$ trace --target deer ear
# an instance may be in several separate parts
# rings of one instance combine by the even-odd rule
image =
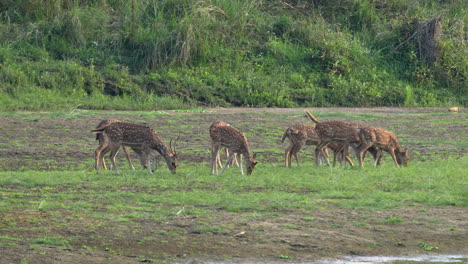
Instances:
[[[256,166],[258,162],[254,162],[255,167]]]

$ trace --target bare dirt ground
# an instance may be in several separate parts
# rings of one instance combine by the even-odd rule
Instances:
[[[431,254],[468,254],[468,209],[464,207],[411,207],[381,211],[367,211],[333,208],[317,210],[312,216],[300,211],[282,211],[278,216],[251,218],[246,222],[244,213],[221,212],[211,216],[183,216],[159,222],[141,220],[139,229],[131,230],[124,226],[114,225],[112,229],[104,227],[96,231],[107,244],[98,244],[91,238],[97,234],[77,227],[79,218],[69,216],[63,211],[64,225],[48,224],[47,233],[77,237],[70,246],[41,246],[33,247],[28,243],[0,243],[0,263],[117,263],[167,262],[172,263],[202,263],[210,261],[224,261],[238,263],[307,262],[350,255],[408,255]],[[111,118],[147,124],[156,129],[165,142],[175,134],[180,134],[179,151],[182,155],[183,164],[197,164],[208,161],[209,151],[208,127],[213,121],[222,120],[229,122],[247,133],[253,149],[258,150],[261,162],[283,162],[281,136],[288,126],[299,123],[310,123],[300,109],[209,109],[200,113],[167,111],[163,114],[142,114],[138,112],[72,112],[64,114],[42,113],[3,113],[0,117],[0,171],[92,169],[93,151],[97,144],[90,131],[100,120]],[[466,114],[449,114],[442,108],[316,108],[311,110],[320,119],[331,113],[342,113],[345,120],[349,116],[359,116],[359,121],[387,128],[400,136],[403,145],[412,148],[412,160],[425,160],[466,155],[467,147],[467,132]],[[13,236],[29,237],[33,234],[9,232],[6,220],[16,222],[29,230],[39,223],[31,219],[40,219],[43,224],[50,216],[48,212],[31,211],[0,213],[0,237]],[[213,230],[201,231],[196,227],[198,222],[215,223],[226,227],[221,231]],[[403,221],[397,224],[381,222],[393,216],[401,217]],[[447,134],[451,135],[449,141],[431,144]],[[448,122],[435,122],[441,114]],[[308,217],[313,217],[313,222],[303,221]],[[303,162],[312,162],[308,155]],[[366,226],[358,225],[365,218]],[[143,244],[141,237],[148,238]]]

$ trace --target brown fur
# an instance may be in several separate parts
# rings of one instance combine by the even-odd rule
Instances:
[[[309,111],[305,111],[308,117],[317,124],[315,127],[316,132],[320,139],[320,141],[315,151],[317,166],[317,158],[324,154],[324,149],[332,144],[335,155],[334,156],[334,163],[335,165],[338,154],[341,154],[341,164],[344,165],[345,161],[344,157],[348,158],[349,147],[353,147],[357,154],[357,150],[360,143],[360,138],[357,129],[364,126],[360,124],[350,123],[339,121],[331,121],[319,122]],[[380,161],[379,150],[373,148],[366,149],[372,154],[377,165]],[[351,166],[352,162],[350,162]]]
[[[210,127],[210,131],[216,127],[223,126],[230,126],[229,124],[223,121],[215,121]],[[227,167],[229,167],[233,164],[236,164],[239,168],[239,163],[237,159],[238,154],[234,153],[234,157],[230,164],[227,164]],[[221,167],[223,166],[222,163],[220,155],[221,151],[219,151],[217,157],[216,156],[216,161],[218,166]],[[225,149],[226,155],[229,159],[229,150],[226,148]]]
[[[402,165],[407,166],[409,159],[408,150],[403,150],[399,144],[396,136],[392,133],[382,128],[372,127],[360,127],[358,130],[358,135],[359,133],[361,143],[357,152],[359,163],[362,168],[363,164],[363,153],[371,147],[376,147],[389,153],[394,161],[396,167]]]
[[[298,166],[299,166],[299,160],[297,155],[304,145],[316,145],[321,141],[317,134],[315,130],[315,126],[307,124],[300,124],[289,127],[284,133],[282,139],[283,143],[287,137],[290,141],[290,145],[285,149],[285,167],[291,167],[292,163],[292,156],[294,156]],[[338,145],[331,143],[327,147],[331,149],[336,156],[336,150],[339,150]],[[327,149],[324,149],[324,157],[327,161],[329,157]],[[348,155],[345,160],[353,166],[353,164]]]
[[[95,150],[96,158],[95,166],[98,173],[100,169],[100,162],[102,158],[103,152],[106,148],[117,149],[121,146],[127,146],[140,150],[141,158],[145,161],[145,165],[151,174],[150,158],[155,150],[162,155],[165,159],[168,167],[172,173],[176,173],[176,168],[178,164],[177,156],[175,150],[168,149],[154,130],[149,127],[137,124],[122,122],[118,122],[105,126],[101,126],[92,131],[93,132],[100,133],[104,140],[102,144]],[[116,153],[111,154],[111,161],[117,174],[118,170],[115,164],[115,157]]]
[[[229,158],[221,173],[223,172],[227,165],[231,163],[234,157],[234,154],[243,155],[245,158],[246,166],[247,170],[247,174],[251,174],[257,163],[255,160],[256,156],[254,153],[253,157],[250,153],[250,150],[247,138],[237,129],[226,123],[222,121],[216,121],[210,126],[209,131],[210,136],[212,141],[212,145],[211,168],[212,174],[217,174],[218,165],[216,161],[218,155],[221,148],[224,147],[228,149],[229,153]],[[243,175],[242,162],[241,160],[240,165],[241,172]]]
[[[313,125],[303,124],[305,125],[299,124],[300,125],[295,125],[288,128],[284,133],[281,141],[284,142],[287,137],[290,141],[290,145],[285,149],[285,167],[291,167],[291,157],[294,156],[298,166],[299,166],[298,153],[304,145],[317,145],[320,140],[318,136],[315,131],[315,127]]]
[[[109,152],[111,152],[110,156],[111,155],[115,152],[115,153],[119,151],[120,147],[116,149],[112,149],[109,147],[103,150],[103,151],[101,163],[103,167],[107,170],[106,162],[105,161],[104,156]],[[95,128],[104,127],[114,123],[121,122],[120,120],[114,119],[105,119],[100,122]],[[131,157],[127,147],[126,146],[122,146],[124,150],[127,159],[131,168],[135,169],[134,165],[133,165]],[[104,142],[104,138],[101,134],[97,133],[96,136],[96,140],[98,140],[100,145]]]

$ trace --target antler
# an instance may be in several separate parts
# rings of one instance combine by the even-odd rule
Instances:
[[[176,143],[180,136],[179,134],[176,139],[175,139],[173,144],[172,141],[173,143],[173,139],[171,138],[169,146],[170,146],[170,148],[171,152],[175,155],[177,155],[176,147]]]

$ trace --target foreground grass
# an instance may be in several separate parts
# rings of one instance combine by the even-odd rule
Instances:
[[[279,213],[292,209],[307,211],[330,208],[347,208],[371,210],[382,210],[400,207],[415,206],[468,206],[468,190],[464,171],[468,166],[468,157],[457,159],[440,160],[431,162],[416,162],[405,168],[396,169],[389,162],[378,168],[369,166],[363,169],[355,168],[332,168],[307,165],[290,169],[269,165],[260,166],[251,176],[241,176],[236,168],[231,168],[222,175],[216,176],[210,175],[208,166],[181,167],[176,175],[171,175],[165,167],[158,170],[153,176],[143,170],[131,171],[122,171],[122,175],[115,175],[110,171],[98,175],[93,172],[84,171],[24,172],[0,172],[0,213],[5,212],[33,210],[48,212],[60,212],[64,210],[84,214],[90,217],[131,219],[136,218],[162,220],[177,213],[182,207],[184,215],[214,214],[221,211],[238,212]]]
[[[168,259],[177,258],[181,255],[165,251],[167,245],[187,255],[202,255],[221,245],[215,244],[196,252],[202,240],[217,234],[224,239],[226,234],[237,234],[241,225],[254,219],[265,219],[284,229],[293,230],[299,227],[310,231],[331,226],[338,229],[345,222],[315,222],[314,217],[319,210],[359,209],[365,212],[347,228],[366,229],[368,225],[393,225],[407,222],[413,225],[434,225],[440,219],[432,218],[407,218],[401,215],[377,216],[375,210],[389,211],[396,208],[416,207],[418,211],[430,211],[433,206],[468,206],[468,190],[464,171],[468,164],[467,156],[457,159],[438,160],[429,162],[414,162],[408,167],[397,169],[389,161],[377,168],[368,165],[365,169],[317,167],[312,165],[289,168],[272,165],[260,165],[251,176],[241,176],[237,168],[231,168],[218,176],[210,175],[208,166],[203,164],[196,166],[182,166],[174,176],[164,166],[151,176],[144,170],[121,170],[121,176],[107,170],[98,175],[93,171],[48,171],[0,172],[0,245],[12,252],[22,245],[27,245],[29,251],[44,255],[49,247],[70,247],[83,252],[106,252],[106,256],[137,256],[140,261],[151,261],[166,264]],[[289,215],[299,215],[301,220],[297,222],[286,223],[273,220]],[[443,223],[443,228],[454,232],[458,229],[450,223]],[[263,241],[262,235],[257,233],[256,239]],[[177,223],[178,219],[187,221]],[[153,250],[161,246],[162,250]],[[376,246],[372,242],[369,247]]]

